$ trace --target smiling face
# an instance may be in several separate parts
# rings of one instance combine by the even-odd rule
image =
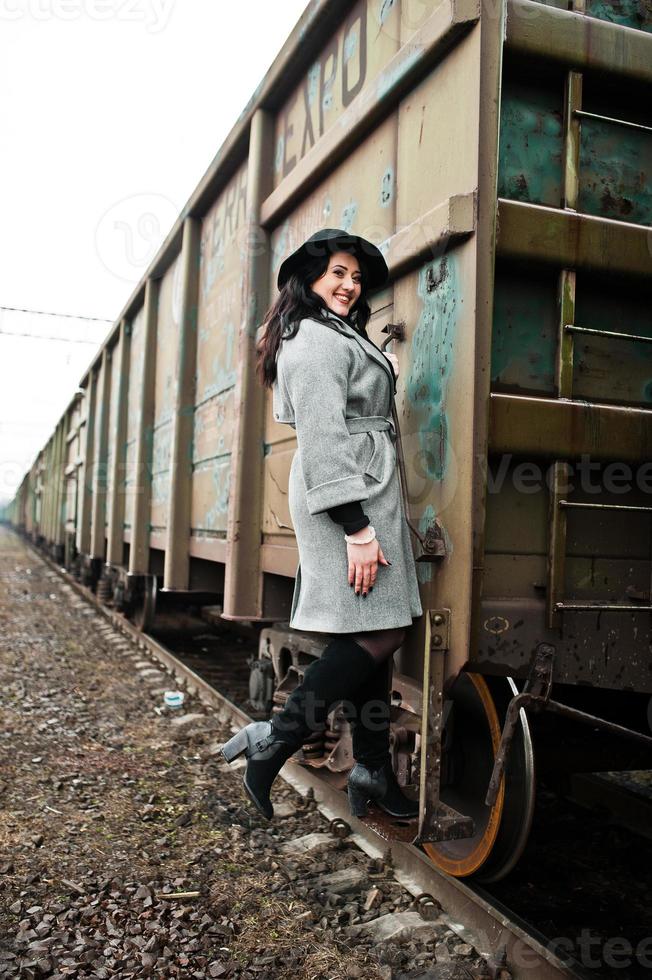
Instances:
[[[318,295],[332,312],[340,316],[346,316],[358,300],[362,290],[362,276],[357,258],[352,254],[343,251],[332,254],[327,269],[317,280],[310,284],[312,291]]]

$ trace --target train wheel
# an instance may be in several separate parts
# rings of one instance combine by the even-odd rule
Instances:
[[[495,805],[490,810],[484,801],[500,739],[502,722],[510,698],[518,692],[512,678],[491,678],[489,683],[482,675],[462,672],[456,681],[451,694],[452,708],[446,727],[442,763],[442,800],[459,811],[474,818],[476,831],[472,838],[424,845],[425,851],[436,866],[454,877],[475,876],[477,881],[494,882],[507,875],[523,853],[530,832],[535,800],[535,777],[533,748],[527,719],[522,709],[511,749],[508,764]]]
[[[143,578],[142,591],[138,594],[131,619],[135,626],[143,632],[150,632],[153,626],[156,613],[157,593],[157,583],[156,576],[146,574]]]

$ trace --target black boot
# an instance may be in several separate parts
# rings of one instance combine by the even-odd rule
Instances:
[[[289,696],[283,709],[268,722],[250,723],[222,747],[222,753],[227,762],[231,762],[244,752],[247,758],[244,786],[249,797],[267,819],[273,817],[273,807],[268,797],[273,781],[287,759],[298,750],[310,735],[325,728],[327,716],[333,704],[343,699],[350,699],[357,689],[366,682],[376,669],[376,664],[371,654],[348,635],[334,636],[323,652],[322,656],[308,667],[301,683]]]
[[[349,804],[352,815],[359,817],[367,815],[367,806],[370,801],[374,802],[387,813],[395,818],[411,819],[418,816],[419,808],[418,801],[413,801],[404,795],[396,779],[391,760],[387,760],[381,767],[374,769],[357,762],[349,774],[348,783]]]
[[[359,688],[353,702],[355,711],[351,720],[352,730],[353,753],[356,763],[349,776],[348,789],[350,809],[354,816],[366,816],[368,803],[371,799],[386,812],[395,817],[409,819],[418,816],[418,802],[406,797],[398,784],[393,769],[390,752],[390,696],[393,659],[389,656],[377,668],[366,684]]]
[[[243,780],[245,790],[250,799],[268,820],[273,816],[273,808],[269,798],[271,786],[276,776],[286,761],[296,751],[299,746],[280,737],[274,730],[271,721],[249,723],[221,747],[221,752],[225,760],[230,763],[244,752],[248,761]]]

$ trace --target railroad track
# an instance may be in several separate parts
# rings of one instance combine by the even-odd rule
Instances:
[[[515,980],[555,980],[561,978],[592,976],[577,962],[557,956],[545,937],[514,912],[503,905],[481,888],[443,874],[431,864],[426,855],[414,846],[398,841],[386,841],[368,826],[350,815],[346,796],[315,770],[290,761],[282,768],[281,777],[303,796],[313,796],[317,806],[336,834],[345,834],[370,858],[390,858],[396,880],[422,907],[433,900],[446,910],[450,926],[463,942],[475,948],[487,961],[494,977],[511,977]],[[212,709],[219,721],[236,730],[252,719],[243,707],[227,696],[155,637],[141,632],[122,616],[101,603],[95,595],[28,542],[28,546],[78,594],[94,606],[112,628],[128,638],[138,649],[169,670],[181,684]]]

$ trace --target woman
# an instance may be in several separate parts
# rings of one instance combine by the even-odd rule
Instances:
[[[289,473],[289,503],[300,559],[297,571],[290,620],[290,627],[334,634],[319,660],[308,666],[301,684],[291,693],[282,711],[267,722],[250,723],[221,748],[227,762],[246,752],[245,790],[268,820],[274,813],[269,797],[272,782],[284,763],[315,730],[323,730],[331,705],[345,699],[352,729],[355,764],[348,778],[348,792],[352,814],[362,817],[371,798],[394,817],[416,817],[418,804],[404,796],[395,780],[389,750],[389,698],[392,658],[413,618],[422,614],[415,567],[398,481],[391,414],[398,366],[393,355],[385,355],[365,334],[370,311],[366,295],[386,283],[389,271],[381,252],[366,240],[337,229],[325,229],[313,235],[282,263],[278,276],[279,296],[264,319],[265,332],[257,346],[259,380],[273,389],[274,418],[296,429],[298,446]]]

